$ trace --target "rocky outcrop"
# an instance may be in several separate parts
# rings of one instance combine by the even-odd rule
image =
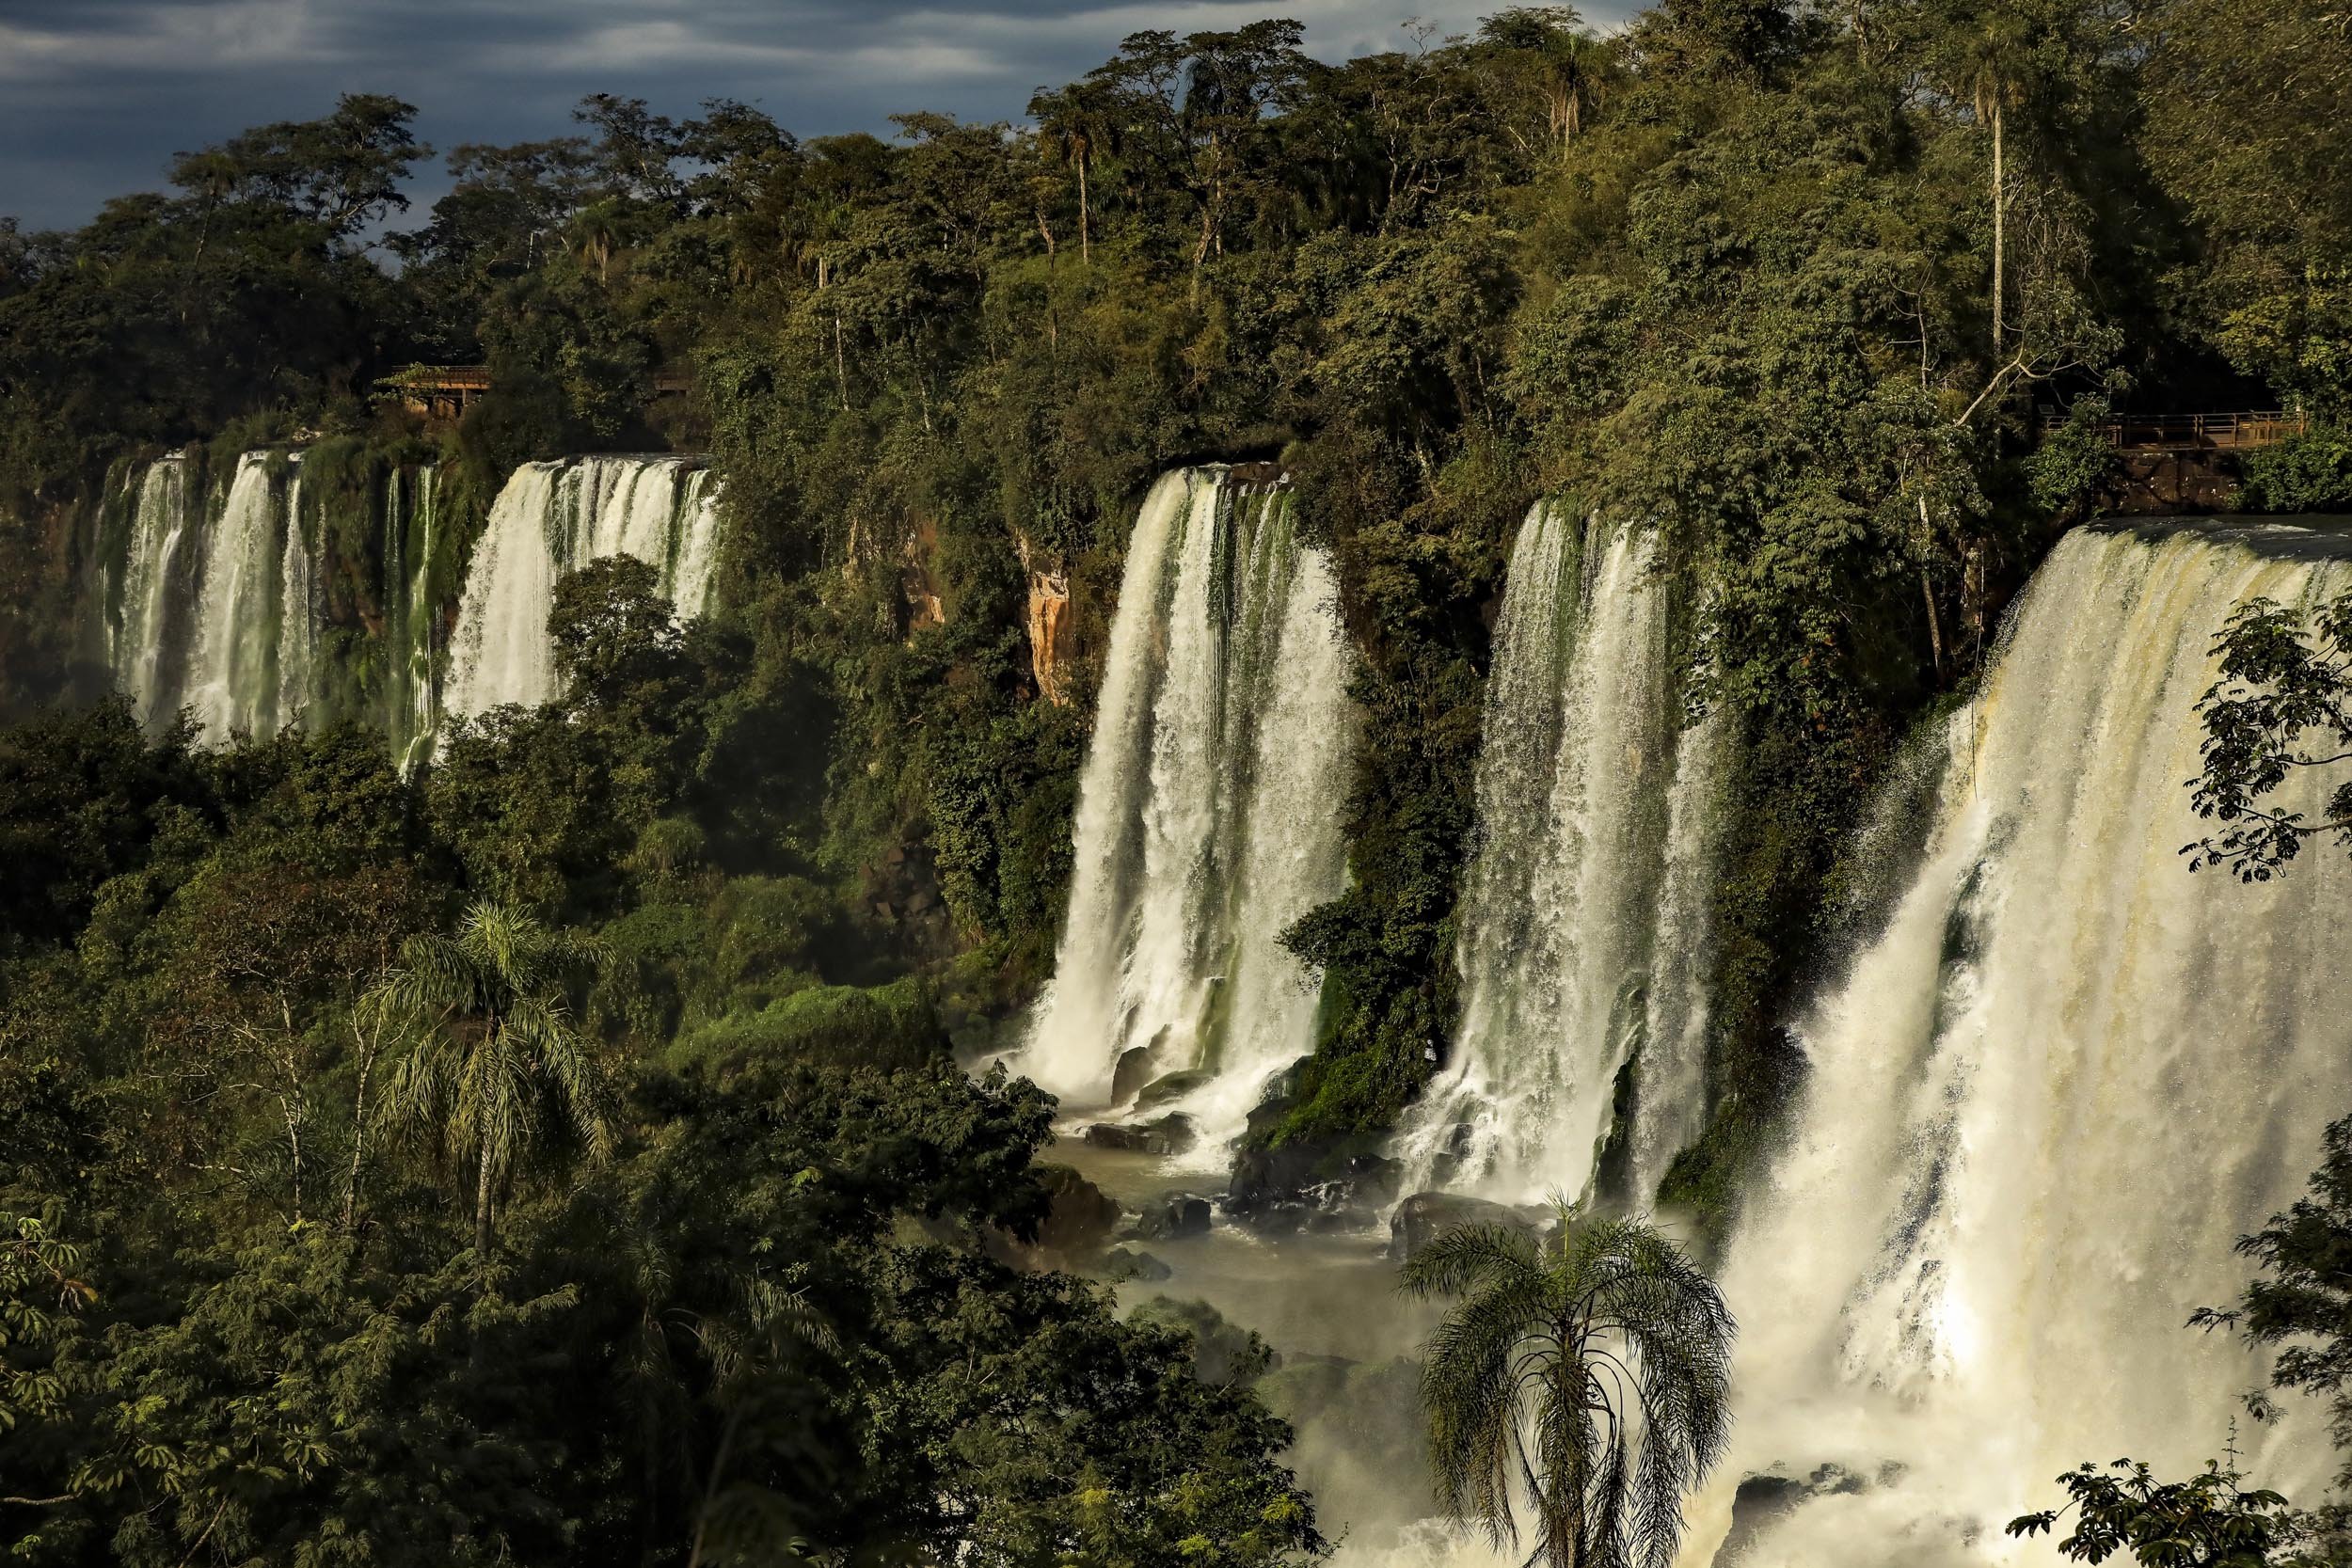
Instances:
[[[900,591],[906,609],[906,630],[910,635],[926,627],[943,626],[946,620],[941,584],[935,567],[938,541],[937,523],[924,518],[910,531],[902,546],[900,564]]]
[[[1208,1198],[1193,1194],[1177,1194],[1148,1203],[1123,1235],[1125,1240],[1158,1241],[1181,1239],[1206,1234],[1212,1224],[1212,1208]]]
[[[1713,1559],[1713,1568],[1730,1568],[1757,1560],[1768,1550],[1769,1538],[1779,1526],[1808,1502],[1820,1497],[1862,1493],[1899,1479],[1902,1466],[1891,1463],[1881,1466],[1875,1480],[1855,1475],[1836,1464],[1824,1464],[1802,1478],[1776,1471],[1756,1472],[1742,1479],[1734,1495],[1731,1529]]]
[[[1440,1192],[1422,1192],[1403,1199],[1391,1217],[1391,1256],[1398,1261],[1407,1261],[1447,1230],[1465,1225],[1504,1225],[1537,1234],[1544,1227],[1545,1210],[1515,1207]]]
[[[1149,1122],[1134,1124],[1094,1123],[1081,1133],[1082,1142],[1093,1147],[1163,1157],[1182,1153],[1192,1148],[1197,1136],[1189,1118],[1172,1113]]]
[[[1224,1207],[1229,1214],[1263,1232],[1343,1228],[1368,1221],[1395,1196],[1401,1167],[1396,1162],[1368,1151],[1352,1152],[1308,1143],[1290,1143],[1278,1148],[1245,1148],[1236,1156]]]
[[[988,1253],[1014,1266],[1037,1270],[1078,1266],[1100,1259],[1125,1213],[1119,1203],[1075,1170],[1057,1164],[1040,1164],[1036,1171],[1048,1197],[1048,1209],[1031,1239],[1024,1241],[1001,1229],[982,1233]]]
[[[1057,705],[1067,705],[1071,700],[1071,666],[1070,627],[1072,598],[1070,576],[1066,570],[1045,565],[1041,552],[1033,548],[1025,537],[1016,537],[1017,549],[1027,578],[1026,630],[1030,646],[1032,673],[1039,695]]]
[[[1121,1053],[1115,1066],[1112,1082],[1112,1103],[1124,1103],[1131,1101],[1158,1075],[1154,1052],[1151,1046],[1136,1046]]]

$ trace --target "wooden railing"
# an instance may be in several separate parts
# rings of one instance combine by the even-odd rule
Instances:
[[[2298,409],[2169,415],[2124,415],[2095,423],[2091,428],[2118,449],[2151,451],[2228,451],[2264,448],[2309,432],[2308,415]],[[2066,420],[2053,418],[2044,421],[2045,434],[2065,427]]]
[[[418,412],[434,417],[455,418],[493,387],[490,367],[480,365],[440,366],[412,365],[385,379],[381,385]],[[686,394],[691,388],[691,372],[680,369],[661,368],[647,374],[644,390],[648,399]]]

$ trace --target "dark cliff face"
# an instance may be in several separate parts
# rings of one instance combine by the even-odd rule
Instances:
[[[18,510],[0,511],[0,721],[12,722],[53,701],[94,694],[103,688],[99,654],[75,613],[83,542],[75,525],[84,509],[66,501],[36,500]]]

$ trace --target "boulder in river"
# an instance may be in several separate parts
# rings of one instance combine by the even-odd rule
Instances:
[[[1209,1198],[1191,1194],[1176,1194],[1147,1203],[1125,1234],[1128,1239],[1152,1241],[1182,1239],[1205,1234],[1211,1227],[1212,1212]]]
[[[1273,1232],[1344,1227],[1370,1220],[1395,1195],[1399,1164],[1375,1153],[1295,1141],[1274,1148],[1246,1148],[1235,1158],[1225,1205],[1228,1212],[1262,1230]]]
[[[1138,1111],[1145,1110],[1175,1101],[1192,1093],[1211,1082],[1212,1074],[1202,1069],[1190,1069],[1164,1075],[1152,1081],[1136,1096],[1136,1104]]]
[[[1119,1245],[1109,1250],[1101,1260],[1102,1275],[1113,1283],[1161,1283],[1172,1278],[1173,1271],[1167,1263],[1146,1252]]]
[[[1141,1123],[1096,1123],[1085,1128],[1080,1140],[1092,1147],[1159,1156],[1180,1154],[1192,1147],[1197,1138],[1190,1120],[1180,1114],[1170,1113],[1152,1121]]]
[[[1039,1227],[1034,1244],[1037,1250],[1068,1258],[1089,1255],[1107,1243],[1123,1212],[1119,1203],[1077,1172],[1064,1166],[1045,1164],[1037,1168],[1048,1194],[1050,1207],[1046,1217]]]
[[[1464,1225],[1507,1225],[1536,1234],[1542,1227],[1547,1210],[1516,1208],[1482,1199],[1438,1192],[1422,1192],[1405,1198],[1391,1216],[1391,1256],[1399,1261],[1408,1260],[1446,1230]]]
[[[1136,1046],[1120,1053],[1114,1069],[1111,1092],[1113,1104],[1122,1104],[1132,1100],[1158,1075],[1155,1053],[1150,1046]]]

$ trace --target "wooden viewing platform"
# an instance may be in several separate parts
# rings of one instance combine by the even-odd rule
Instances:
[[[399,396],[408,408],[429,419],[455,420],[492,388],[491,368],[483,365],[436,366],[413,365],[385,379],[381,385]],[[652,372],[645,379],[645,395],[648,402],[661,397],[685,395],[691,388],[691,372],[681,369],[664,368]]]
[[[2309,416],[2300,409],[2167,415],[2122,415],[2091,425],[2112,447],[2128,451],[2184,452],[2245,451],[2271,447],[2292,436],[2309,433]],[[2045,436],[2066,427],[2067,420],[2052,417],[2042,423]]]

